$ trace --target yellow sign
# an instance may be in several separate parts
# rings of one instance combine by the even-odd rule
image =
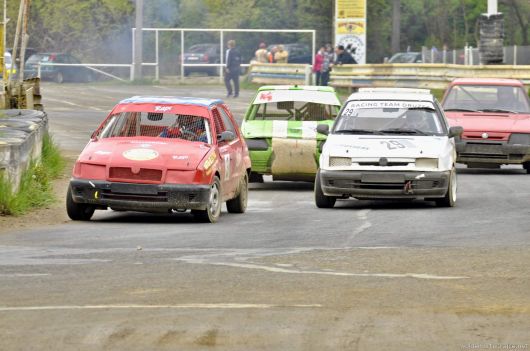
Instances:
[[[337,13],[336,15],[338,19],[364,18],[366,17],[365,8],[366,10],[366,0],[337,0]]]
[[[363,21],[358,21],[350,20],[348,21],[338,22],[337,25],[337,34],[355,34],[359,35],[365,33],[365,27],[366,23]]]

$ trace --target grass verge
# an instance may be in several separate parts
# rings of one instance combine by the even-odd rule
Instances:
[[[52,185],[52,180],[58,178],[64,169],[66,163],[64,158],[61,155],[58,147],[49,135],[45,135],[43,141],[41,162],[39,163],[32,161],[27,169],[22,175],[20,186],[18,192],[13,192],[10,184],[4,176],[0,177],[0,215],[12,215],[17,216],[25,213],[29,210],[38,207],[43,207],[55,201]]]

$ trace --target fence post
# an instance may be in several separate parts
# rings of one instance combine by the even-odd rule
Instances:
[[[435,59],[434,55],[435,55],[434,47],[432,47],[431,50],[431,63],[435,63]]]
[[[423,45],[422,48],[422,61],[423,63],[427,63],[426,60],[426,49]]]
[[[220,34],[220,62],[219,73],[220,83],[223,83],[224,69],[224,65],[223,67],[225,55],[223,51],[224,47],[223,42],[224,44],[224,33],[221,29]]]
[[[159,76],[160,72],[159,65],[160,65],[159,60],[159,33],[158,28],[155,32],[155,38],[156,48],[155,52],[156,56],[155,78],[156,81],[159,81]]]
[[[473,60],[473,48],[471,45],[469,49],[470,54],[469,55],[470,61],[470,65],[474,65]]]
[[[456,64],[457,62],[457,54],[455,48],[453,51],[453,64]]]
[[[517,45],[514,45],[514,57],[513,64],[516,65],[517,65]]]
[[[41,64],[42,63],[38,62],[37,67],[37,77],[40,78],[41,78]]]
[[[307,85],[311,85],[311,80],[312,72],[311,65],[306,65],[305,70],[305,79],[304,84]]]
[[[185,79],[184,78],[184,54],[185,56],[184,49],[184,30],[181,30],[181,60],[180,64],[181,70],[181,80]]]
[[[134,81],[134,66],[132,63],[130,66],[129,64],[130,74],[130,81]]]
[[[446,54],[447,56],[447,51],[444,47],[443,52],[443,61],[442,59],[443,64],[446,64],[447,63],[447,59]]]

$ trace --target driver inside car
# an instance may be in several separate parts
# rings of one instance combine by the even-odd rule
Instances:
[[[159,137],[174,138],[178,138],[185,139],[190,141],[194,141],[209,142],[205,130],[203,118],[194,116],[177,116],[176,120],[172,125],[165,128],[159,135]]]

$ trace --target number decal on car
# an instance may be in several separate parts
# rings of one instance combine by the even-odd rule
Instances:
[[[405,145],[400,142],[396,140],[391,140],[389,141],[382,141],[381,143],[386,145],[389,150],[402,149],[406,148],[406,145]]]

